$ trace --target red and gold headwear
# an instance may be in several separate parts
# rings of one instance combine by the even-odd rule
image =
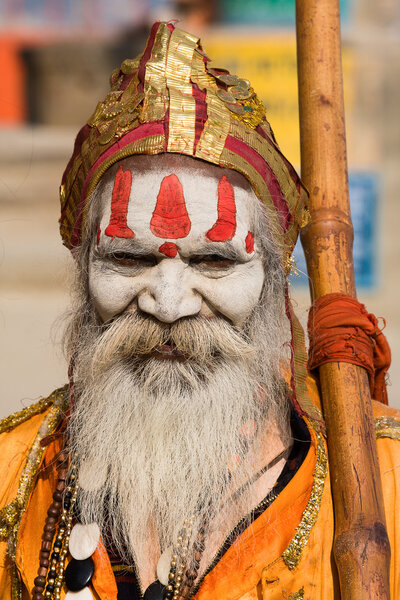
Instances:
[[[249,181],[260,200],[272,208],[277,217],[285,248],[289,254],[294,246],[302,220],[306,194],[295,171],[279,150],[265,115],[265,110],[248,81],[237,77],[221,69],[213,69],[202,49],[198,38],[167,23],[156,23],[152,28],[144,53],[139,58],[126,60],[111,74],[111,89],[103,102],[99,102],[94,113],[78,134],[73,154],[64,173],[61,188],[61,208],[60,229],[64,244],[70,249],[80,244],[85,217],[93,190],[106,170],[120,159],[137,154],[179,153],[195,157],[242,173]]]
[[[265,114],[265,108],[257,97],[249,81],[230,74],[225,70],[211,67],[209,59],[203,51],[198,38],[177,28],[173,24],[157,22],[153,26],[143,54],[135,59],[127,59],[110,75],[111,88],[104,101],[99,102],[94,113],[78,134],[72,156],[64,173],[60,192],[61,200],[60,229],[64,244],[70,249],[80,245],[85,229],[84,224],[93,191],[101,178],[110,166],[125,157],[138,154],[181,153],[239,172],[247,178],[259,199],[272,209],[271,214],[276,216],[276,226],[272,230],[278,233],[278,242],[284,250],[285,260],[289,260],[305,216],[307,195],[294,169],[281,153]],[[292,386],[294,394],[304,407],[306,403],[305,379],[306,373],[303,334],[287,298],[287,309],[292,328]]]

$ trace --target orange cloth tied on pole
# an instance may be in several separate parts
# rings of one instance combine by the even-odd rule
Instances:
[[[379,327],[377,318],[366,310],[365,306],[352,297],[338,293],[323,295],[314,302],[309,312],[308,331],[310,343],[308,367],[311,371],[328,362],[347,362],[363,367],[368,371],[371,391],[371,396],[384,404],[388,404],[385,376],[391,362],[391,351],[386,338]]]

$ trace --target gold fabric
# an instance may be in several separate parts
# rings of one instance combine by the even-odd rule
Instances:
[[[240,537],[240,552],[234,544],[208,573],[194,596],[194,600],[280,600],[287,598],[309,600],[333,600],[339,597],[336,572],[332,570],[333,511],[328,467],[326,463],[326,446],[322,435],[311,421],[307,421],[311,437],[311,447],[302,465],[289,484],[269,507]],[[41,536],[56,479],[54,457],[59,448],[56,442],[51,442],[44,453],[25,507],[19,519],[16,552],[7,553],[6,542],[0,542],[0,589],[5,599],[28,600],[37,574]],[[379,403],[374,403],[374,412],[378,429],[383,427],[387,436],[377,438],[388,533],[392,549],[390,583],[392,598],[400,597],[400,565],[397,541],[400,537],[400,523],[395,509],[400,493],[400,444],[397,435],[400,413]],[[0,506],[12,504],[20,487],[26,459],[31,454],[39,433],[45,435],[55,402],[44,413],[36,414],[0,436],[0,451],[7,464],[0,480]],[[96,568],[92,592],[97,600],[117,600],[117,590],[110,562],[101,545],[94,555]],[[309,377],[307,384],[309,399],[319,411],[315,382]],[[65,587],[60,599],[65,600]]]
[[[164,118],[168,105],[168,94],[166,84],[167,55],[164,51],[169,39],[169,30],[161,27],[157,33],[152,51],[151,58],[147,66],[145,75],[143,108],[141,114],[141,122],[152,122]]]
[[[384,437],[388,437],[392,439],[396,439],[400,440],[400,420],[396,419],[392,417],[384,416],[386,417],[377,417],[375,420],[375,424],[376,436],[378,439]]]
[[[0,434],[13,429],[27,420],[36,415],[44,412],[48,407],[54,403],[54,398],[60,394],[65,392],[67,386],[65,386],[53,392],[49,397],[40,400],[36,403],[8,416],[0,421]]]
[[[328,466],[327,456],[325,451],[323,439],[320,433],[317,433],[317,456],[314,474],[314,479],[310,497],[305,510],[291,542],[282,555],[284,562],[291,570],[298,566],[305,546],[308,542],[311,531],[316,522],[318,516],[321,503]]]
[[[219,164],[222,151],[225,145],[226,138],[230,129],[230,118],[229,111],[224,104],[218,99],[217,94],[218,87],[214,78],[205,71],[203,58],[200,54],[195,52],[193,57],[192,68],[192,81],[197,84],[200,89],[206,92],[206,100],[208,117],[198,142],[195,155],[198,158],[217,164]]]
[[[139,152],[139,146],[134,145],[124,148],[124,136],[143,126],[163,122],[166,130],[166,146],[160,147],[157,152],[175,152],[196,157],[209,162],[237,170],[245,175],[251,172],[250,182],[260,200],[269,204],[275,213],[265,179],[254,169],[253,160],[264,160],[279,184],[282,195],[281,201],[287,203],[292,223],[280,241],[286,249],[287,255],[291,253],[302,220],[306,194],[294,172],[290,169],[280,153],[267,120],[265,109],[247,80],[210,68],[197,37],[165,23],[155,24],[148,42],[149,52],[138,59],[127,59],[111,75],[111,88],[103,102],[99,102],[93,114],[78,136],[74,154],[65,172],[60,190],[62,213],[60,221],[60,230],[65,244],[70,248],[78,244],[85,230],[85,218],[95,184],[108,167],[122,157]],[[246,144],[256,152],[246,159],[226,147],[228,136]],[[197,115],[197,102],[202,105],[202,118]],[[142,154],[147,152],[146,145],[140,145]],[[201,96],[195,94],[195,87],[205,94]],[[150,130],[146,135],[152,137],[156,134]],[[230,160],[223,160],[228,151]],[[262,135],[269,137],[269,143]]]
[[[191,73],[191,67],[193,55],[198,42],[197,38],[176,28],[171,35],[167,57],[166,70],[166,81],[169,93],[169,106],[170,114],[169,125],[168,152],[175,152],[192,155],[194,150],[196,109],[195,100],[192,94]]]
[[[42,439],[51,434],[59,424],[63,413],[68,405],[68,398],[64,389],[58,390],[51,395],[51,405],[31,446],[19,480],[19,486],[15,499],[0,510],[0,540],[8,539],[8,544],[10,556],[15,558],[15,548],[19,525],[21,517],[26,508],[44,452],[44,448],[41,444]]]

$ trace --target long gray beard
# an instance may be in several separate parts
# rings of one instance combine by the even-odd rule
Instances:
[[[273,419],[287,436],[287,402],[280,372],[284,351],[285,331],[279,319],[258,307],[242,332],[220,318],[208,320],[201,317],[184,319],[172,325],[163,324],[151,318],[131,313],[123,315],[106,327],[87,325],[81,330],[75,365],[76,404],[68,429],[71,448],[79,456],[80,483],[79,504],[82,521],[99,523],[104,537],[108,533],[124,558],[131,562],[144,551],[150,530],[154,533],[162,551],[175,542],[185,518],[192,518],[194,536],[204,524],[212,522],[215,528],[228,529],[253,508],[245,484],[254,473],[254,462],[251,457],[257,453],[257,441],[246,443],[242,425],[247,419],[254,420],[259,429]],[[231,491],[243,487],[243,492],[229,516],[233,523],[218,523],[219,507],[228,500]],[[186,357],[185,361],[158,359],[151,353],[164,343],[173,343]]]

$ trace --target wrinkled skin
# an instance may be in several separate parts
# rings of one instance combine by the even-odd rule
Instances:
[[[129,195],[126,224],[130,238],[107,235],[107,228],[110,223],[113,191],[116,186],[117,165],[107,175],[101,196],[102,214],[98,239],[92,250],[89,269],[89,287],[91,298],[100,317],[105,322],[126,311],[138,308],[144,313],[169,324],[183,317],[202,315],[207,317],[222,316],[238,327],[243,323],[257,303],[261,292],[264,278],[262,262],[255,243],[254,250],[245,243],[254,230],[253,218],[254,192],[243,176],[229,169],[224,169],[187,157],[172,155],[162,155],[154,157],[138,156],[122,162],[122,172],[132,172],[130,187],[126,184],[124,193]],[[186,231],[179,231],[181,219],[177,218],[175,238],[157,236],[151,224],[163,180],[172,176],[175,185],[181,185],[186,213]],[[218,220],[218,190],[222,177],[233,193],[236,213],[232,239],[211,242],[207,234]],[[163,251],[166,243],[172,244],[174,256],[167,256]],[[168,188],[163,200],[174,202],[173,189]],[[166,227],[171,226],[171,219],[166,221]]]

